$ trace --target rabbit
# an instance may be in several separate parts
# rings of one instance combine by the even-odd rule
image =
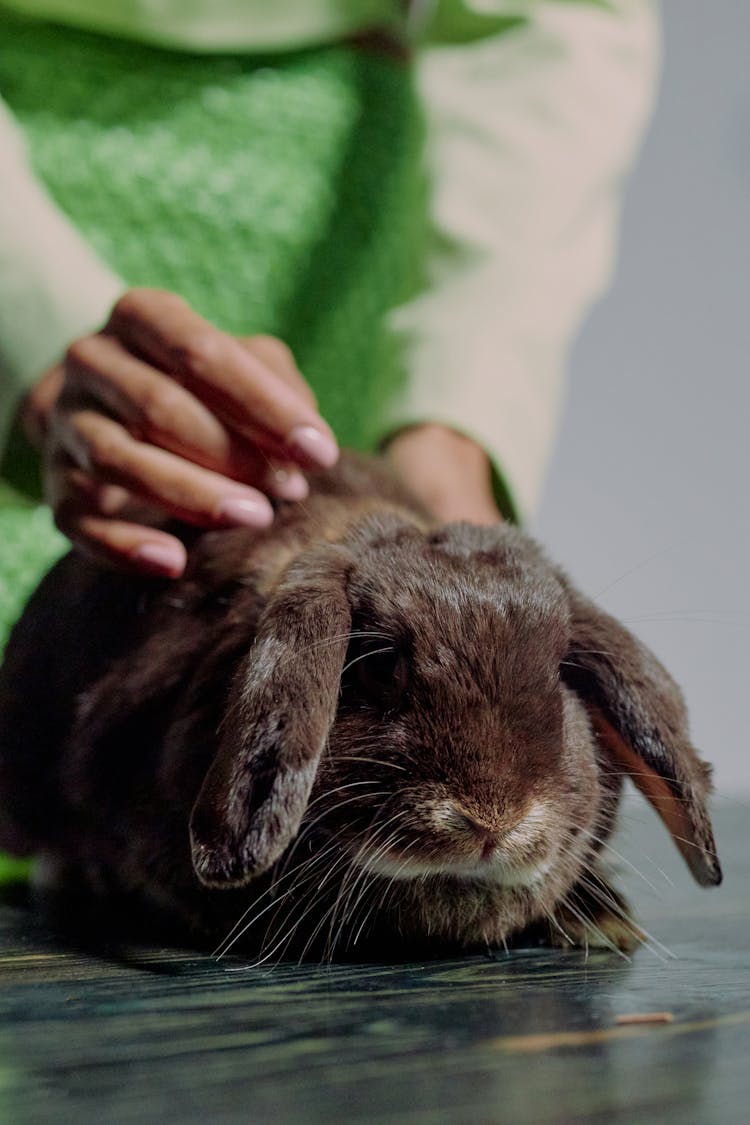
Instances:
[[[122,898],[173,920],[195,943],[236,942],[263,955],[338,956],[350,951],[491,947],[533,934],[551,944],[632,949],[644,937],[606,871],[601,855],[615,824],[624,774],[629,776],[661,816],[699,885],[717,885],[722,877],[707,809],[711,772],[690,743],[682,694],[656,658],[628,630],[581,594],[527,533],[511,525],[435,524],[378,461],[345,454],[337,468],[316,478],[305,504],[279,504],[274,525],[266,531],[178,529],[189,549],[185,576],[168,582],[125,575],[71,550],[43,579],[11,634],[0,675],[0,848],[42,858],[42,867],[59,886],[76,885],[108,904]]]

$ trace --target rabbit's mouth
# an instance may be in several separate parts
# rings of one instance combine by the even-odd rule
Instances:
[[[523,809],[498,811],[485,806],[480,813],[470,805],[451,798],[422,802],[418,810],[403,808],[386,821],[391,827],[390,837],[383,838],[383,830],[376,823],[361,842],[354,858],[366,870],[395,881],[406,881],[428,876],[447,876],[451,879],[492,884],[509,888],[539,885],[549,873],[553,864],[551,841],[555,836],[553,828],[555,818],[547,800],[534,800]]]
[[[452,859],[423,861],[407,859],[375,853],[371,855],[363,854],[358,857],[359,864],[369,871],[395,881],[409,881],[429,876],[450,878],[462,881],[484,883],[506,888],[537,887],[543,882],[554,864],[550,857],[537,862],[518,865],[510,864],[506,858],[495,856],[484,858],[477,862]]]
[[[396,881],[433,876],[490,884],[508,888],[538,886],[548,874],[553,864],[549,830],[551,815],[546,802],[535,801],[501,828],[487,817],[481,820],[469,814],[454,800],[444,800],[433,805],[429,828],[410,829],[406,823],[393,829],[395,838],[390,846],[377,846],[380,836],[378,830],[361,844],[356,859],[359,865],[372,872]]]

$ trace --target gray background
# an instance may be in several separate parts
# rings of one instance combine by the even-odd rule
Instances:
[[[748,648],[750,641],[750,534],[748,512],[750,457],[748,453],[750,324],[747,277],[750,258],[750,0],[663,0],[664,66],[658,107],[627,194],[617,279],[613,288],[588,321],[572,357],[570,391],[563,428],[536,531],[584,589],[631,626],[663,660],[687,692],[696,744],[715,765],[718,788],[726,794],[750,789],[750,757],[745,709],[750,699]]]

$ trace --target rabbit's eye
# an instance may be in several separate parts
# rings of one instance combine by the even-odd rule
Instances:
[[[354,642],[350,645],[342,676],[342,691],[345,696],[351,696],[352,692],[380,709],[392,708],[403,694],[406,684],[406,663],[403,652],[394,644],[385,639],[364,641]]]

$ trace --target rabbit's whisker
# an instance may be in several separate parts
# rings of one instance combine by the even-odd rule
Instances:
[[[329,963],[332,961],[338,937],[334,941],[333,932],[342,895],[350,877],[357,870],[355,862],[350,859],[350,864],[342,880],[336,895],[329,905],[328,909],[316,928],[311,940],[317,937],[327,925],[328,933],[322,953],[322,958]],[[309,942],[302,954],[306,953]]]
[[[361,661],[369,657],[393,651],[395,646],[391,645],[363,653],[350,661],[342,667],[342,676],[352,667]]]
[[[379,911],[384,908],[387,897],[394,885],[409,862],[408,852],[413,846],[413,842],[406,845],[403,851],[404,859],[395,872],[387,881],[384,889],[379,899],[376,899],[365,916],[355,936],[352,944],[356,945],[366,923],[372,916],[375,911]]]
[[[670,887],[676,886],[668,874],[653,858],[635,843],[631,840],[628,840],[628,845],[636,848],[638,852],[658,873]],[[642,818],[620,811],[619,816],[622,819],[626,819],[640,825],[647,823]]]
[[[408,772],[405,766],[396,763],[378,759],[361,756],[347,755],[337,755],[336,762],[347,761],[362,762],[371,765],[377,765]],[[400,756],[404,756],[400,751]]]
[[[323,833],[316,833],[309,831],[305,833],[301,831],[286,855],[279,861],[273,873],[270,885],[265,893],[277,898],[283,884],[300,872],[307,864],[319,861],[321,857],[329,854],[337,849],[339,839],[344,830],[343,827],[334,833],[327,834],[323,845],[314,850],[313,841],[316,835],[320,837]],[[305,843],[309,846],[308,855],[298,857],[296,853]],[[284,888],[284,895],[288,888]]]
[[[676,960],[676,954],[635,920],[601,885],[595,872],[589,871],[595,882],[589,880],[582,874],[578,881],[591,895],[595,899],[623,921],[635,936],[643,936],[647,939],[645,943],[650,952],[665,964],[669,960]]]
[[[596,866],[584,859],[580,864],[575,877],[575,882],[586,888],[593,897],[619,917],[637,935],[642,935],[647,939],[646,943],[652,953],[661,959],[660,950],[669,958],[674,959],[676,955],[663,943],[650,933],[627,912],[623,904],[613,897]],[[562,848],[562,854],[571,854],[566,852]]]
[[[303,958],[312,943],[328,923],[328,934],[322,957],[330,963],[338,943],[340,934],[349,918],[347,914],[342,915],[338,933],[334,940],[333,929],[341,900],[347,882],[357,866],[352,861],[342,881],[339,892],[326,913],[320,920],[303,951]],[[366,894],[368,889],[366,884],[362,889],[361,894]],[[357,898],[357,903],[361,900]]]
[[[582,925],[584,932],[588,929],[597,934],[605,946],[626,962],[630,962],[631,958],[613,942],[597,924],[595,919],[585,911],[585,906],[577,900],[580,909],[573,905],[570,892],[566,897],[561,900],[560,904],[572,914]]]
[[[718,860],[718,856],[716,852],[709,849],[704,845],[671,832],[672,839],[676,841],[698,850]]]
[[[400,819],[401,814],[398,813],[381,825],[364,840],[355,856],[352,866],[340,888],[331,921],[331,932],[341,905],[341,929],[349,913],[350,904],[357,888],[362,882],[366,882],[371,871],[361,862],[366,850],[371,848],[373,841],[385,833],[390,826]],[[401,838],[396,834],[392,833],[385,840],[381,841],[375,852],[376,857],[383,854]],[[353,873],[352,885],[347,888],[347,883]]]
[[[281,959],[298,929],[304,920],[315,907],[319,905],[317,898],[318,887],[310,887],[307,897],[303,899],[301,905],[305,906],[306,901],[310,903],[301,913],[297,912],[293,918],[291,926],[279,936],[279,930],[289,919],[289,913],[282,918],[276,931],[272,932],[272,927],[277,915],[272,918],[262,942],[260,953],[253,965],[257,967],[269,960],[277,950],[281,950],[279,959]],[[335,874],[348,859],[343,852],[326,871],[324,878],[320,885],[329,877]],[[313,883],[318,874],[317,870],[308,871],[308,877],[301,881],[299,886]],[[280,906],[285,906],[292,889],[296,891],[300,888],[295,884],[284,897]],[[309,862],[303,867],[318,866]]]
[[[678,959],[676,954],[667,946],[648,931],[629,914],[625,911],[621,904],[613,900],[611,896],[604,891],[598,882],[593,884],[581,876],[580,883],[594,899],[611,911],[625,924],[635,937],[646,940],[642,943],[653,956],[665,964],[670,960]]]
[[[339,848],[338,840],[346,829],[342,827],[325,846],[311,857],[306,857],[302,862],[280,876],[275,876],[267,889],[247,908],[228,935],[213,952],[217,959],[225,954],[231,946],[235,944],[263,915],[275,905],[279,908],[288,896],[299,884],[294,882],[295,875],[299,878],[313,865],[321,863],[326,857]],[[270,898],[270,902],[251,918],[247,924],[234,938],[233,936],[252,910],[262,905],[264,898]],[[293,880],[279,898],[278,894],[279,885],[289,879]]]
[[[602,596],[628,577],[640,570],[656,559],[678,548],[694,542],[697,537],[694,535],[690,535],[659,549],[637,563],[622,573],[607,585],[598,591],[595,597],[598,601]]]
[[[299,959],[300,963],[305,960],[308,950],[314,943],[318,935],[325,925],[328,919],[336,909],[336,904],[340,898],[342,889],[350,875],[354,864],[350,855],[343,855],[345,870],[343,878],[334,899],[324,911],[317,924],[309,936],[305,945],[302,949]],[[302,917],[306,917],[310,910],[317,904],[315,901]],[[342,866],[341,862],[337,866]]]
[[[310,801],[307,806],[306,815],[309,810],[321,802],[329,800],[338,793],[355,787],[368,786],[372,786],[381,783],[379,779],[373,779],[369,780],[362,780],[346,783],[338,786],[329,791],[325,791]]]
[[[623,619],[623,623],[627,624],[646,623],[679,623],[725,625],[744,627],[750,626],[750,620],[743,618],[741,612],[733,611],[691,609],[681,610],[674,609],[657,611]]]
[[[392,637],[384,633],[373,631],[359,631],[355,630],[337,634],[311,643],[290,653],[278,662],[279,667],[316,649],[334,644],[342,640],[349,640],[367,638],[372,638],[393,641]]]
[[[350,948],[352,944],[352,933],[360,908],[368,906],[368,895],[371,890],[379,885],[380,877],[376,872],[369,871],[365,868],[360,868],[360,874],[355,880],[343,904],[338,931],[334,939],[333,932],[333,925],[336,917],[332,915],[329,942],[329,947],[331,955],[339,943],[344,931],[344,927],[348,924],[349,930],[345,948]],[[396,834],[389,837],[382,846],[382,851],[395,846],[403,839]],[[357,895],[352,905],[355,891]],[[373,906],[365,917],[371,913]]]
[[[358,873],[355,877],[349,896],[344,906],[346,910],[350,896],[360,878],[365,878],[372,869],[372,853],[368,854],[373,843],[379,836],[384,835],[388,828],[401,818],[401,814],[397,813],[364,839],[354,858],[355,864],[358,869]],[[392,846],[394,838],[393,834],[379,844],[374,853],[375,858],[379,858],[383,854]],[[365,856],[368,860],[367,864],[362,861]],[[342,896],[345,889],[342,884]]]
[[[646,770],[628,769],[618,770],[605,766],[603,770],[606,777],[622,777],[627,779],[646,778],[653,778],[655,772]],[[677,785],[685,785],[685,779],[676,777],[660,770],[659,777],[666,782]],[[686,798],[681,797],[676,794],[671,794],[671,799],[680,802],[687,802]]]
[[[572,937],[565,931],[559,921],[548,907],[543,907],[543,913],[552,926],[561,934],[571,947],[575,947],[576,943]],[[587,939],[584,933],[585,949],[586,960],[588,958],[589,948]],[[506,951],[507,953],[507,944]]]
[[[296,884],[292,883],[280,898],[274,893],[276,888],[274,884],[264,891],[262,895],[249,906],[229,933],[217,947],[212,956],[218,961],[270,910],[276,907],[281,908],[289,894],[295,890]],[[306,861],[292,869],[285,878],[292,878],[306,869],[310,861]],[[316,861],[322,860],[328,854],[335,849],[336,845],[332,845],[316,856]],[[262,908],[246,921],[250,913],[260,905]],[[270,901],[262,907],[263,900],[270,896]]]
[[[578,828],[581,833],[601,847],[606,849],[629,868],[658,896],[660,892],[659,888],[631,861],[616,849],[606,840],[585,826],[579,824],[573,826]]]
[[[635,781],[636,778],[653,778],[653,774],[646,771],[628,770],[616,771],[606,768],[606,777],[621,777]],[[721,790],[715,790],[710,795],[712,801],[727,801],[742,808],[750,810],[750,803],[725,792]],[[668,782],[680,785],[686,784],[684,779],[680,779],[665,773],[658,775]],[[689,797],[681,797],[674,793],[670,793],[670,800],[689,806],[691,802]],[[621,810],[622,814],[632,816],[626,809]]]
[[[357,901],[349,913],[347,918],[349,934],[346,946],[347,950],[356,945],[373,913],[377,906],[377,898],[375,893],[380,883],[380,877],[375,873],[369,873],[368,882],[362,887]]]
[[[332,899],[327,904],[323,903],[316,896],[311,893],[307,900],[309,904],[300,916],[295,919],[293,925],[287,933],[281,956],[285,955],[289,948],[294,937],[299,930],[304,920],[316,909],[321,911],[320,916],[310,932],[298,958],[298,963],[302,963],[313,946],[321,930],[324,926],[333,908]],[[341,857],[338,866],[344,868],[344,878],[346,878],[350,862],[349,857]]]
[[[287,856],[282,860],[280,874],[282,875],[300,847],[310,839],[316,826],[348,805],[355,804],[361,800],[361,793],[336,803],[330,808],[326,808],[310,821],[303,821],[299,834],[289,850]],[[386,797],[390,795],[389,790],[380,790],[373,792],[368,792],[367,797],[371,799],[379,797]],[[344,832],[351,826],[345,825],[338,830],[338,835]],[[365,785],[374,784],[374,782],[352,783]],[[324,794],[316,800],[322,800],[329,795]],[[315,802],[311,802],[310,808]]]

